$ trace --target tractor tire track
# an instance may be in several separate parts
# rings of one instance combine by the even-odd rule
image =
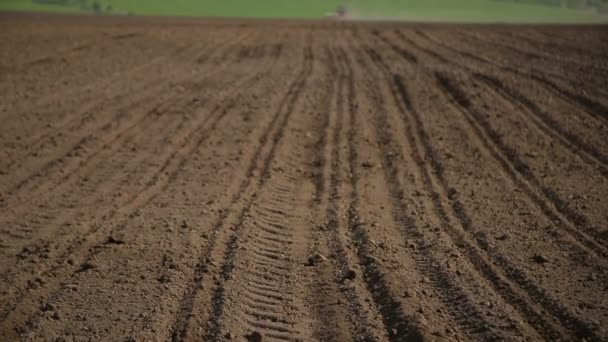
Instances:
[[[180,341],[187,337],[190,321],[190,317],[195,305],[196,300],[210,266],[209,263],[217,245],[223,243],[219,240],[219,235],[224,228],[225,223],[234,211],[233,207],[238,206],[241,201],[249,204],[243,205],[237,221],[235,232],[228,240],[225,247],[226,251],[219,271],[224,280],[233,268],[232,264],[236,250],[236,245],[240,231],[242,221],[248,213],[255,198],[253,195],[243,198],[243,194],[255,193],[255,189],[261,188],[267,180],[270,165],[278,144],[284,134],[284,130],[293,111],[295,105],[306,82],[306,76],[311,73],[313,55],[309,45],[304,52],[304,63],[300,72],[292,83],[286,95],[281,102],[270,124],[261,136],[259,145],[252,157],[246,173],[247,177],[241,183],[238,190],[233,195],[228,206],[213,226],[211,232],[211,238],[200,257],[195,269],[193,282],[181,299],[177,316],[173,326],[172,341]],[[213,305],[211,323],[215,323],[208,334],[208,340],[220,339],[219,325],[217,321],[222,314],[224,289],[220,286],[213,293]],[[266,149],[268,149],[263,163],[258,165]],[[252,178],[257,173],[257,180]]]

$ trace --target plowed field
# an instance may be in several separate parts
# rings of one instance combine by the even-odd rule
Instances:
[[[608,340],[608,30],[604,27],[425,25],[406,24],[71,17],[0,15],[0,340],[250,341],[585,340]]]

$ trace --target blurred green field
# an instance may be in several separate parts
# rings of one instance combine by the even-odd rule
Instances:
[[[321,18],[332,12],[341,4],[346,6],[351,17],[359,19],[384,19],[422,21],[478,22],[596,23],[608,21],[608,15],[598,13],[597,9],[576,9],[494,0],[319,0],[146,0],[97,0],[103,13],[121,15],[198,16],[225,17],[292,18]],[[88,8],[76,5],[54,5],[34,3],[30,0],[0,0],[0,10],[58,12],[92,12],[91,4],[95,0],[67,0],[67,1],[88,3]]]
[[[420,21],[493,22],[566,22],[570,23],[591,22],[608,22],[608,15],[598,13],[596,9],[575,9],[523,3],[517,3],[510,1],[484,0],[378,0],[373,2],[359,1],[352,4],[353,14],[363,13],[366,17],[391,18]]]

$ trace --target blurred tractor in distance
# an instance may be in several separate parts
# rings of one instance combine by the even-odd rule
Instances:
[[[347,8],[343,5],[339,5],[336,10],[336,12],[335,14],[337,18],[345,18],[347,15]]]
[[[335,12],[330,12],[325,14],[326,19],[327,18],[336,19],[346,19],[348,14],[347,8],[343,5],[339,5],[336,9]]]

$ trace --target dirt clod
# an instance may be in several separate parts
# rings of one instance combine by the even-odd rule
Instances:
[[[246,336],[246,338],[248,342],[261,342],[264,340],[262,334],[256,331],[255,331]]]
[[[85,272],[96,268],[97,266],[93,263],[89,261],[82,263],[80,267],[77,271],[78,272]]]
[[[375,166],[374,163],[373,163],[369,161],[364,161],[366,162],[362,162],[361,166],[367,168],[373,168]]]
[[[542,264],[549,263],[549,259],[545,256],[541,254],[535,254],[532,259],[537,263]]]
[[[55,306],[51,303],[46,303],[41,307],[41,311],[46,312],[55,310]]]
[[[113,236],[109,236],[107,240],[106,239],[106,244],[112,244],[121,245],[125,243],[125,241],[121,238]]]
[[[502,234],[498,236],[497,239],[497,240],[501,241],[505,241],[510,237],[506,234]]]
[[[165,284],[171,282],[171,280],[169,276],[165,274],[162,274],[162,275],[158,277],[158,282],[162,284]]]

